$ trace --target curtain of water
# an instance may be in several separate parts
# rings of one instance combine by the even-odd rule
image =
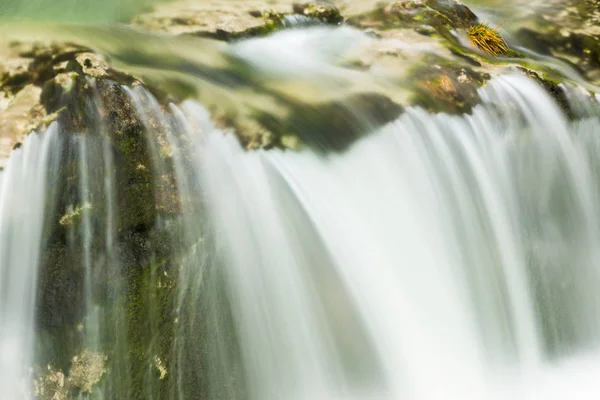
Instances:
[[[51,200],[46,199],[46,192],[57,179],[56,170],[53,166],[51,154],[59,152],[56,125],[52,125],[45,134],[32,133],[25,140],[22,148],[15,151],[4,170],[0,172],[0,322],[0,384],[3,399],[16,400],[27,398],[31,392],[30,369],[33,359],[35,329],[34,325],[35,315],[36,293],[46,207]]]
[[[234,139],[213,128],[193,103],[183,107],[188,119],[197,127],[189,136],[196,141],[192,157],[197,157],[197,178],[206,195],[209,219],[214,230],[214,249],[233,316],[233,326],[211,328],[236,331],[247,385],[240,398],[401,398],[405,399],[536,398],[567,399],[575,381],[588,384],[585,398],[595,398],[600,391],[576,365],[588,363],[600,340],[598,280],[598,198],[597,141],[593,131],[597,118],[569,124],[542,89],[526,78],[509,76],[495,79],[481,93],[485,103],[467,117],[432,116],[418,109],[410,109],[400,119],[354,145],[347,153],[322,156],[306,151],[298,153],[275,151],[244,152]],[[556,371],[564,363],[564,379],[554,379]],[[196,283],[207,291],[212,282],[201,280]],[[215,382],[226,382],[225,375],[212,377]]]

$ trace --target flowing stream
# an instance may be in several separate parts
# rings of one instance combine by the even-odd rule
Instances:
[[[192,100],[162,108],[158,100],[141,86],[114,85],[114,91],[130,101],[144,140],[130,145],[133,154],[142,146],[144,159],[134,163],[135,180],[121,172],[129,161],[116,152],[96,81],[87,82],[95,94],[85,108],[96,124],[94,132],[77,132],[54,121],[45,132],[32,132],[0,172],[0,398],[8,400],[31,399],[40,392],[39,370],[45,371],[82,399],[204,399],[297,400],[311,399],[496,400],[597,400],[600,396],[600,135],[600,109],[597,102],[566,88],[575,117],[568,121],[552,98],[537,83],[523,75],[498,75],[478,91],[483,101],[468,115],[431,114],[418,107],[408,107],[399,118],[382,126],[372,125],[368,116],[356,115],[371,131],[339,152],[307,147],[300,150],[244,150],[233,133],[216,127],[202,103]],[[314,53],[307,50],[323,38],[321,28],[308,28],[236,44],[230,54],[245,60],[264,76],[283,77],[303,74],[302,79],[321,82],[338,76],[337,53],[366,37],[343,27]],[[150,197],[151,212],[142,207]],[[79,370],[86,364],[86,379]]]

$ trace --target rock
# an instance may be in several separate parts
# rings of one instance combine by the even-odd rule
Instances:
[[[587,81],[595,85],[600,84],[600,31],[598,24],[600,17],[597,1],[593,0],[548,0],[538,5],[535,14],[524,15],[508,24],[506,28],[520,41],[522,45],[544,55],[553,57],[565,63],[582,74]]]
[[[424,2],[427,6],[443,15],[455,29],[466,29],[478,23],[479,22],[477,17],[467,6],[456,0],[425,0]]]
[[[103,237],[95,238],[89,251],[92,255],[91,273],[103,278],[96,280],[92,290],[98,307],[115,301],[114,292],[130,300],[141,295],[139,290],[160,291],[166,309],[172,310],[172,277],[177,275],[170,263],[164,262],[156,289],[145,288],[144,282],[153,256],[165,258],[170,254],[169,232],[155,225],[158,214],[164,217],[179,215],[179,200],[174,194],[175,180],[166,154],[162,154],[168,171],[159,179],[154,179],[143,122],[123,87],[141,85],[136,79],[112,68],[102,57],[83,48],[45,44],[21,44],[10,48],[12,58],[2,62],[6,72],[0,86],[0,115],[3,131],[0,149],[6,158],[34,128],[43,134],[46,127],[54,121],[59,122],[61,147],[57,185],[50,186],[48,197],[55,200],[47,214],[48,221],[39,273],[36,322],[39,353],[37,363],[51,367],[36,370],[33,391],[42,399],[58,400],[75,398],[77,392],[90,393],[110,368],[111,357],[119,358],[119,354],[110,347],[112,343],[103,343],[106,354],[83,349],[87,312],[84,299],[84,266],[86,258],[81,246],[69,240],[73,232],[81,232],[83,215],[87,213],[91,226],[104,226],[106,210],[104,179],[89,179],[89,200],[81,199],[79,192],[81,177],[78,143],[84,136],[92,142],[101,138],[107,139],[114,162],[116,208],[129,211],[120,215],[118,227],[119,236],[114,245],[119,258],[118,271],[104,255]],[[130,339],[140,338],[137,369],[147,368],[145,351],[153,338],[138,331],[146,328],[143,323],[131,323]],[[159,378],[167,382],[168,356],[162,349],[156,353]],[[149,319],[137,301],[134,305],[121,313],[139,317],[141,322]],[[143,380],[138,380],[139,394],[143,393]],[[6,67],[12,60],[18,66],[13,69]]]
[[[15,94],[11,96],[3,110],[0,110],[0,125],[2,128],[2,135],[0,135],[0,169],[4,166],[10,155],[17,145],[22,142],[26,135],[39,126],[44,120],[47,114],[43,106],[40,105],[39,99],[42,90],[39,87],[29,84],[22,88]]]
[[[363,28],[369,28],[378,27],[382,29],[388,29],[394,27],[417,29],[422,29],[427,26],[435,30],[443,37],[450,39],[449,30],[464,29],[479,22],[476,16],[467,6],[453,0],[448,1],[438,0],[401,0],[389,4],[381,3],[374,9],[368,12],[356,15],[348,19],[348,23]]]
[[[258,117],[258,121],[271,132],[276,134],[272,146],[285,148],[290,146],[290,139],[294,148],[298,147],[293,138],[299,138],[300,142],[309,146],[318,151],[343,151],[362,136],[381,126],[394,120],[401,115],[403,108],[385,96],[377,93],[362,93],[360,94],[352,95],[342,100],[318,104],[296,104],[290,108],[290,113],[286,119],[282,121],[266,115]]]
[[[76,55],[75,60],[78,65],[79,66],[75,68],[80,70],[82,74],[95,78],[101,78],[110,77],[110,71],[111,69],[104,59],[104,58],[97,54],[88,52],[84,52]]]
[[[67,400],[76,398],[76,395],[71,395],[72,391],[83,393],[92,393],[93,389],[100,381],[102,377],[106,372],[106,366],[107,356],[101,353],[91,351],[85,348],[82,352],[72,358],[68,376],[65,376],[62,370],[56,369],[50,365],[47,365],[46,369],[34,368],[33,393],[39,400]]]
[[[257,0],[233,3],[195,3],[188,0],[181,0],[161,7],[157,7],[150,13],[138,16],[132,21],[134,25],[175,35],[185,34],[228,41],[253,37],[265,36],[277,30],[293,25],[292,21],[286,18],[299,15],[318,23],[338,25],[344,20],[339,10],[335,6],[316,3],[309,3],[299,4],[289,0],[273,2]]]
[[[424,108],[432,112],[437,112],[441,111],[452,114],[470,113],[473,107],[481,102],[477,89],[484,85],[491,77],[489,74],[477,72],[473,68],[453,64],[444,59],[430,57],[426,65],[415,68],[414,73],[415,86],[414,93],[411,103]]]
[[[294,4],[293,8],[293,12],[300,15],[303,15],[312,19],[315,19],[323,23],[336,25],[342,23],[344,19],[339,10],[335,7],[330,5],[316,4],[306,3],[308,4]]]
[[[546,91],[556,102],[559,106],[565,115],[569,119],[573,118],[573,112],[570,105],[566,95],[564,91],[557,82],[550,79],[546,79],[541,76],[537,72],[524,68],[520,67],[516,67],[517,70],[523,73],[529,77],[533,79],[541,85]]]
[[[159,378],[160,380],[164,380],[168,374],[167,368],[165,367],[164,363],[159,356],[154,356],[154,365],[157,370],[159,373]]]
[[[278,13],[282,13],[291,8],[292,1],[279,1],[274,5],[268,2],[259,0],[224,2],[200,2],[189,0],[181,0],[156,6],[151,12],[134,17],[132,23],[136,26],[173,35],[188,34],[225,39],[253,29],[260,30],[265,23],[263,19],[265,9]],[[260,10],[260,14],[255,11]]]
[[[105,366],[107,360],[107,356],[101,353],[91,351],[86,349],[72,358],[72,364],[69,372],[68,381],[71,387],[77,388],[83,393],[91,393],[95,385],[99,382],[106,371]]]
[[[28,134],[38,128],[43,131],[48,125],[57,119],[63,99],[75,86],[75,82],[80,75],[97,77],[102,69],[96,66],[100,57],[88,52],[85,48],[72,45],[46,44],[34,42],[35,43],[14,43],[4,49],[4,57],[0,59],[0,124],[3,130],[0,142],[0,169],[17,144]],[[105,70],[104,77],[109,74]]]
[[[65,400],[69,399],[69,390],[64,373],[59,370],[55,370],[48,364],[46,371],[37,372],[36,377],[33,382],[34,389],[33,393],[39,400]]]

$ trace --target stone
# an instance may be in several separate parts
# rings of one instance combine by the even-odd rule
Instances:
[[[85,349],[79,354],[73,357],[68,379],[71,386],[77,388],[83,393],[91,393],[95,385],[99,382],[106,371],[105,366],[108,357],[101,353],[92,351]]]

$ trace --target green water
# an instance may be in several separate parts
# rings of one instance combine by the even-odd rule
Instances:
[[[22,19],[47,20],[87,24],[98,24],[114,22],[124,22],[162,0],[0,0],[0,19],[11,19],[15,18]]]

